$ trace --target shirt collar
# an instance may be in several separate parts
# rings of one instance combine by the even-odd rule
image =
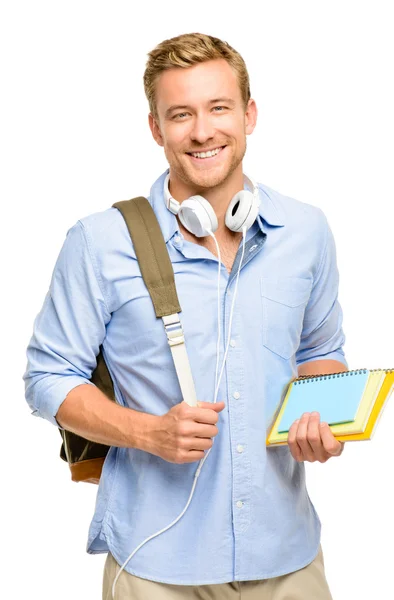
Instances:
[[[285,214],[282,208],[274,198],[275,192],[266,186],[258,183],[260,201],[259,216],[268,224],[272,226],[284,226],[286,222]]]
[[[153,184],[150,191],[149,200],[155,213],[161,227],[166,244],[172,238],[175,233],[179,233],[178,223],[175,215],[168,210],[165,203],[164,194],[164,182],[169,170],[167,169]],[[265,221],[268,225],[275,226],[285,226],[285,217],[281,208],[273,197],[273,191],[261,184],[258,184],[260,201],[259,214],[258,220],[260,228],[264,231],[261,221]]]

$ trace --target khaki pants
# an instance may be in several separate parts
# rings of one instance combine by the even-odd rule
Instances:
[[[155,582],[137,577],[123,571],[117,581],[114,600],[275,600],[333,600],[325,576],[322,550],[320,545],[317,557],[308,565],[302,569],[289,574],[273,578],[262,580],[195,586],[174,585]],[[112,588],[113,582],[120,567],[109,552],[104,566],[103,587],[103,600],[112,600]]]

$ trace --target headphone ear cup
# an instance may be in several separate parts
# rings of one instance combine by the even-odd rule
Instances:
[[[258,204],[253,193],[247,190],[242,190],[236,194],[231,201],[226,212],[225,221],[226,226],[231,230],[237,232],[241,232],[244,226],[248,230],[253,224],[257,217],[258,211]]]
[[[205,237],[216,231],[218,226],[218,223],[216,215],[212,207],[208,201],[201,196],[196,195],[184,200],[181,204],[178,215],[183,226],[197,237]]]

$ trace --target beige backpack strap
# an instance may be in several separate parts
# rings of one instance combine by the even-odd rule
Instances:
[[[191,406],[197,406],[196,394],[179,314],[181,310],[176,290],[173,269],[159,223],[149,201],[143,197],[138,197],[131,200],[117,202],[113,206],[120,211],[126,223],[136,254],[143,279],[151,297],[154,306],[156,317],[162,318],[184,401]]]

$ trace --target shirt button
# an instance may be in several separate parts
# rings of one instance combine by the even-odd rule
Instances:
[[[244,447],[240,444],[238,445],[237,446],[237,451],[238,453],[242,453],[244,451]]]
[[[236,390],[233,394],[233,396],[235,399],[239,399],[240,397],[240,393],[237,391]]]
[[[253,245],[249,250],[249,252],[251,252],[257,248],[257,245]]]
[[[243,502],[241,501],[237,501],[236,505],[238,508],[242,508],[243,504]]]
[[[174,239],[174,240],[176,243],[180,243],[181,239],[179,235],[176,235]]]
[[[230,342],[230,346],[233,347],[237,346],[236,345],[235,339],[234,341],[233,338]]]

